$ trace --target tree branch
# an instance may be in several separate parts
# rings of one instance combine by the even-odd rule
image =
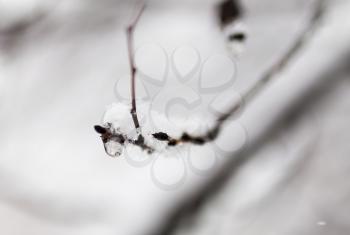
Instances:
[[[130,68],[131,78],[131,83],[130,87],[131,91],[131,101],[132,107],[130,112],[131,112],[132,117],[136,130],[138,134],[141,134],[139,120],[138,122],[136,103],[136,95],[135,78],[137,70],[136,68],[134,56],[134,52],[133,39],[134,31],[139,20],[145,8],[145,3],[143,3],[135,18],[134,19],[127,28],[126,31],[127,38],[128,52]]]

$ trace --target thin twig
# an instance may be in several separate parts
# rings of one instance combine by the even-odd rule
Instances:
[[[131,87],[130,85],[131,91],[131,101],[132,107],[130,113],[131,111],[132,118],[137,132],[139,132],[140,126],[137,115],[136,102],[136,94],[135,89],[136,91],[135,82],[135,78],[137,70],[136,67],[135,63],[134,56],[133,36],[135,28],[145,8],[145,3],[143,3],[140,9],[135,18],[131,23],[126,29],[127,40],[128,48],[128,52],[130,68],[131,76]]]

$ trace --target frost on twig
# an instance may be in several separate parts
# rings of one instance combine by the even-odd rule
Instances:
[[[95,124],[94,128],[97,133],[101,134],[101,138],[103,142],[105,150],[108,155],[114,157],[119,156],[123,153],[124,144],[128,143],[136,145],[145,150],[149,153],[153,153],[153,148],[145,144],[144,138],[142,135],[138,135],[138,137],[136,140],[130,139],[127,135],[120,133],[116,131],[111,123],[107,123],[105,127],[100,126]]]
[[[146,143],[145,138],[141,132],[141,128],[137,113],[136,100],[136,88],[135,84],[137,69],[135,64],[133,40],[134,38],[134,31],[145,8],[145,4],[143,4],[135,17],[126,29],[128,53],[131,77],[130,83],[131,93],[131,108],[130,112],[132,117],[133,123],[135,127],[137,136],[135,139],[115,128],[112,123],[108,123],[103,126],[98,125],[94,126],[96,132],[100,133],[106,153],[111,156],[120,156],[124,145],[129,144],[133,144],[150,153],[155,151],[154,147]],[[156,141],[166,142],[167,146],[175,146],[184,143],[189,143],[201,145],[216,138],[217,132],[202,136],[193,136],[185,132],[178,138],[171,137],[166,132],[159,132],[151,135]]]
[[[156,132],[146,137],[147,139],[152,138],[152,141],[157,141],[165,144],[169,147],[187,143],[198,145],[202,145],[215,140],[219,134],[226,120],[235,114],[241,107],[243,102],[247,102],[254,98],[261,91],[272,81],[276,78],[278,73],[283,70],[296,53],[303,47],[318,24],[322,15],[324,6],[324,0],[319,0],[316,4],[314,8],[309,22],[292,45],[276,64],[272,65],[266,72],[243,93],[242,101],[233,104],[229,109],[220,116],[218,118],[212,127],[203,134],[199,135],[190,134],[185,131],[177,137],[172,136],[165,131]],[[150,145],[145,139],[141,132],[141,128],[137,114],[136,108],[135,77],[137,71],[133,54],[134,49],[133,44],[133,36],[134,30],[146,6],[142,5],[136,17],[127,28],[127,33],[128,51],[131,75],[131,109],[130,111],[136,131],[136,137],[132,138],[128,134],[116,129],[111,123],[101,126],[95,126],[95,130],[100,134],[106,151],[111,156],[119,156],[122,152],[123,147],[126,143],[135,145],[150,153],[157,152],[156,145]],[[240,8],[235,5],[230,5],[232,1],[225,1],[221,7],[221,15],[220,13],[221,26],[223,26],[241,15]],[[225,6],[230,8],[233,12],[229,13],[223,10]],[[239,35],[237,37],[242,38]]]

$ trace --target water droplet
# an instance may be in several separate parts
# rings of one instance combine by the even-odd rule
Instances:
[[[123,147],[119,142],[112,140],[110,140],[104,144],[106,152],[109,156],[113,157],[117,157],[121,155],[123,151]]]

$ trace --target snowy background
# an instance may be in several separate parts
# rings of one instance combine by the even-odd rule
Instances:
[[[349,121],[350,113],[350,53],[350,2],[346,0],[328,1],[325,15],[315,35],[282,73],[252,102],[244,106],[238,116],[230,120],[216,142],[204,147],[187,146],[150,156],[140,152],[127,150],[118,158],[110,158],[105,153],[100,139],[92,126],[102,123],[110,105],[116,102],[128,102],[129,92],[128,76],[129,71],[124,28],[134,13],[137,1],[105,0],[63,0],[59,1],[37,0],[0,0],[0,232],[7,235],[40,234],[66,235],[153,234],[240,234],[244,235],[267,234],[350,234],[350,192],[347,181],[350,173]],[[155,0],[150,2],[135,32],[136,60],[140,72],[137,87],[141,114],[152,122],[155,118],[150,110],[164,115],[166,122],[156,123],[154,130],[168,130],[175,134],[199,125],[199,132],[212,123],[215,117],[214,108],[224,109],[230,100],[240,98],[241,91],[248,87],[287,50],[308,20],[314,1],[245,0],[241,2],[245,10],[244,22],[248,37],[244,52],[238,56],[230,48],[217,22],[215,8],[219,0]],[[177,102],[177,98],[185,99],[185,103]]]

